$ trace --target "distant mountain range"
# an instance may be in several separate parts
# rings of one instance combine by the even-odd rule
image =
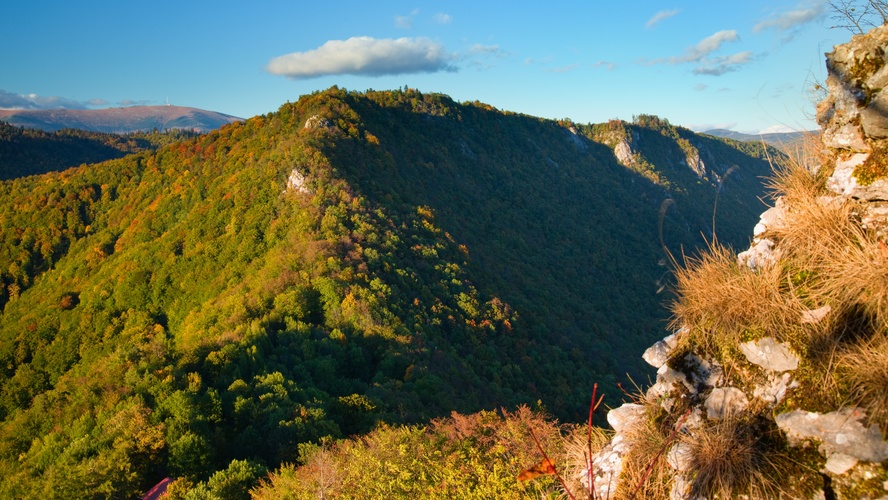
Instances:
[[[0,110],[0,120],[16,126],[39,129],[50,132],[68,128],[105,133],[124,133],[142,131],[180,129],[207,132],[218,128],[226,124],[243,120],[240,118],[216,112],[181,106],[133,106],[129,107],[88,110],[56,109],[50,110]]]
[[[818,134],[818,131],[806,131],[782,133],[754,134],[747,134],[725,129],[713,129],[703,132],[704,134],[746,142],[764,142],[770,145],[780,147],[784,147],[796,145],[802,141],[807,134]]]

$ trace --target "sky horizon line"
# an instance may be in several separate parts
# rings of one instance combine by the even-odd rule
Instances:
[[[17,100],[37,106],[72,106],[101,107],[171,102],[245,118],[274,111],[283,103],[335,85],[352,90],[410,88],[449,95],[456,101],[481,101],[501,109],[551,119],[569,118],[580,123],[598,123],[615,118],[627,120],[638,114],[653,114],[693,130],[721,128],[743,132],[813,130],[816,90],[825,77],[824,53],[852,36],[847,30],[836,29],[836,15],[826,0],[754,0],[714,5],[697,0],[639,1],[630,8],[612,3],[567,2],[557,6],[516,6],[497,1],[481,3],[457,1],[444,5],[430,1],[365,3],[343,0],[334,10],[316,4],[296,5],[285,0],[270,0],[254,7],[226,0],[209,5],[161,0],[148,5],[92,0],[82,7],[58,0],[36,0],[28,5],[12,3],[0,24],[9,38],[28,42],[0,54],[0,108]]]

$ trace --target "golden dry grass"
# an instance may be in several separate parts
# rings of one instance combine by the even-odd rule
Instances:
[[[689,259],[685,268],[677,271],[677,298],[672,305],[672,329],[686,328],[685,346],[713,357],[724,366],[745,362],[735,348],[740,341],[767,335],[790,342],[803,361],[792,377],[802,385],[790,397],[792,404],[818,411],[831,411],[847,404],[865,407],[871,421],[888,433],[888,243],[860,221],[867,205],[855,200],[831,196],[826,189],[827,168],[814,173],[808,167],[825,163],[818,150],[808,157],[777,171],[769,186],[784,210],[782,223],[770,226],[764,236],[776,243],[778,263],[753,270],[739,265],[733,252],[716,244],[700,257]],[[691,497],[730,498],[745,494],[752,498],[771,498],[782,494],[781,480],[791,468],[803,477],[817,477],[787,457],[781,439],[762,438],[771,432],[761,421],[738,416],[702,426],[681,437],[693,451]],[[650,453],[665,436],[656,428],[641,428],[636,431],[642,450],[626,465],[640,475],[653,457]],[[803,313],[820,308],[830,311],[823,317],[813,321]],[[755,376],[756,371],[736,370],[737,377]],[[740,385],[756,383],[753,379],[733,381]],[[659,496],[663,492],[654,490],[650,495]]]
[[[688,259],[687,267],[676,271],[677,297],[671,307],[673,318],[671,327],[688,326],[691,332],[691,341],[706,354],[716,355],[723,346],[736,346],[744,333],[776,334],[797,320],[801,312],[798,302],[785,293],[786,279],[783,269],[777,265],[754,270],[739,266],[736,256],[730,249],[713,244],[708,252],[697,258]]]
[[[838,371],[847,381],[855,402],[866,408],[870,421],[880,426],[883,432],[888,432],[888,341],[883,337],[854,346],[839,356],[838,361]]]
[[[591,441],[587,425],[576,425],[565,439],[563,458],[559,461],[556,457],[556,463],[565,463],[564,470],[562,475],[566,482],[568,487],[576,498],[586,498],[588,482],[590,449],[593,456],[609,443],[612,434],[599,427],[592,427]]]
[[[786,459],[780,453],[768,448],[759,425],[738,416],[712,422],[694,429],[682,436],[681,441],[690,451],[690,469],[694,471],[690,494],[692,498],[736,498],[741,495],[747,495],[751,498],[776,498],[780,495],[783,476],[780,461]]]
[[[674,432],[675,420],[655,402],[640,396],[634,402],[644,405],[646,410],[645,417],[641,419],[633,426],[625,431],[625,438],[631,445],[629,452],[624,458],[622,475],[619,486],[614,497],[619,500],[630,499],[655,499],[668,498],[672,487],[673,471],[667,462],[666,451],[676,437]]]

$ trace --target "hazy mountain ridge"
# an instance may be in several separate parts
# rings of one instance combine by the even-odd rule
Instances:
[[[205,132],[216,129],[225,124],[243,120],[240,118],[216,112],[187,107],[169,106],[138,106],[87,110],[65,109],[37,110],[0,109],[0,119],[16,126],[41,129],[47,131],[55,131],[67,128],[106,133],[121,133],[158,130],[181,129]]]
[[[582,414],[594,381],[616,396],[615,380],[626,371],[641,372],[637,354],[662,331],[662,241],[677,255],[692,251],[712,229],[712,209],[719,190],[718,239],[744,245],[760,209],[761,177],[770,170],[760,146],[753,157],[723,142],[659,122],[619,125],[631,136],[639,162],[631,168],[619,164],[611,148],[595,140],[595,126],[576,126],[500,111],[479,103],[458,104],[446,96],[408,91],[355,93],[334,88],[197,138],[105,163],[0,183],[1,224],[0,409],[0,492],[9,496],[35,496],[65,488],[69,497],[93,490],[97,481],[117,496],[133,496],[166,475],[199,480],[239,459],[272,467],[298,458],[300,443],[365,432],[378,420],[400,422],[539,400],[559,416]],[[691,146],[705,160],[712,175],[701,177],[684,163]],[[285,189],[293,170],[304,176],[306,193]]]
[[[791,147],[799,145],[803,141],[806,136],[815,135],[819,134],[819,131],[807,131],[776,133],[756,134],[747,134],[725,129],[712,129],[701,132],[704,134],[746,142],[762,142],[777,147]]]

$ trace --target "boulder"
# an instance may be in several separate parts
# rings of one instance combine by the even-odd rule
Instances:
[[[768,370],[780,372],[794,370],[798,368],[799,358],[793,354],[788,344],[784,343],[778,343],[773,337],[766,337],[758,340],[742,343],[739,346],[740,350],[749,362]]]

